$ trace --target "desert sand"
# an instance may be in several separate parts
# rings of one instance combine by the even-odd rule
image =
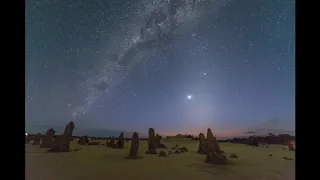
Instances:
[[[86,180],[90,179],[101,180],[181,180],[210,180],[214,179],[231,180],[291,180],[295,179],[295,151],[289,151],[284,145],[273,145],[254,147],[242,144],[228,143],[219,143],[222,150],[229,160],[228,165],[212,165],[204,162],[206,155],[197,154],[199,141],[185,138],[177,138],[175,139],[162,139],[160,142],[166,145],[168,149],[157,149],[157,153],[163,150],[168,154],[169,151],[175,151],[171,148],[178,144],[180,148],[183,146],[187,148],[188,152],[177,154],[172,154],[167,157],[158,157],[159,154],[144,154],[148,148],[148,141],[144,141],[140,140],[139,153],[143,158],[139,159],[126,159],[129,153],[131,142],[124,142],[124,149],[116,149],[108,148],[102,145],[79,145],[75,140],[71,141],[70,148],[72,152],[49,153],[47,148],[41,148],[31,143],[27,144],[25,149],[26,153],[26,180]],[[230,153],[236,154],[238,158],[229,158]],[[286,161],[283,157],[292,158]],[[105,144],[105,139],[100,141]]]

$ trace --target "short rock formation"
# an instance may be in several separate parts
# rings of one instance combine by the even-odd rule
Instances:
[[[167,149],[167,147],[163,144],[161,144],[161,142],[162,136],[161,136],[158,134],[156,134],[155,139],[155,144],[156,148],[161,148],[159,149],[163,148],[161,149]]]
[[[211,164],[227,164],[227,160],[226,156],[223,155],[219,145],[216,138],[213,135],[210,128],[208,128],[207,133],[207,140],[206,157],[205,162]]]
[[[206,154],[206,146],[205,137],[203,133],[200,133],[199,136],[199,145],[197,153],[202,154]]]
[[[179,152],[188,152],[188,149],[186,147],[182,147],[177,149],[181,151]]]
[[[158,157],[167,157],[167,156],[166,152],[162,151],[161,150]]]
[[[107,145],[107,147],[109,147],[114,148],[115,146],[115,141],[114,136],[112,136],[110,141]]]
[[[160,148],[164,149],[168,149],[167,148],[164,144],[160,144]]]
[[[74,123],[71,121],[66,127],[64,132],[62,136],[58,136],[55,140],[55,144],[53,146],[49,151],[50,152],[69,152],[70,150],[70,142],[72,139],[72,135],[74,127]]]
[[[47,130],[46,134],[45,134],[42,142],[40,146],[40,148],[52,148],[53,146],[53,142],[55,131],[54,132],[53,128],[51,128]]]
[[[89,140],[87,136],[88,135],[84,136],[80,138],[79,139],[77,142],[79,145],[85,145],[89,143]]]
[[[292,158],[284,157],[282,158],[285,160],[294,160]]]
[[[129,154],[127,157],[127,159],[134,159],[143,158],[140,156],[138,156],[139,142],[139,137],[137,132],[134,132],[132,138],[131,142],[131,146]]]
[[[231,158],[238,158],[238,156],[236,154],[232,153],[228,156]]]
[[[160,143],[161,145],[160,138],[160,137],[158,133],[157,133],[155,137],[155,144],[156,148],[160,148]]]
[[[124,147],[124,143],[123,132],[122,132],[119,137],[114,147],[115,148],[123,149]]]
[[[34,138],[33,146],[34,145],[40,145],[41,137],[41,133],[38,133]]]
[[[148,136],[149,134],[148,141],[148,151],[147,149],[146,154],[157,154],[156,149],[156,143],[155,132],[153,128],[149,128]]]

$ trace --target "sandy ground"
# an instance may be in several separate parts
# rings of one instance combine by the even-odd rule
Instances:
[[[231,180],[291,180],[295,179],[295,153],[290,151],[284,150],[278,146],[269,146],[269,148],[254,148],[240,144],[220,143],[221,148],[228,154],[233,153],[238,155],[239,159],[230,159],[230,164],[225,166],[217,166],[209,165],[204,163],[205,156],[196,154],[198,142],[193,140],[164,140],[163,142],[169,149],[164,151],[168,152],[174,144],[187,147],[190,152],[163,158],[153,155],[143,154],[147,148],[147,141],[140,141],[139,153],[145,158],[137,160],[129,160],[125,159],[129,151],[130,142],[125,143],[125,149],[112,149],[101,146],[81,146],[73,141],[71,148],[81,148],[81,151],[65,153],[46,153],[47,149],[43,149],[30,145],[26,145],[26,180],[86,180],[90,179],[101,180],[170,180],[184,179],[183,180],[210,180],[214,179]],[[281,159],[286,156],[294,159],[288,160]],[[267,155],[272,153],[272,157]]]
[[[284,176],[284,180],[295,180],[295,167],[294,166],[289,168],[285,171]]]

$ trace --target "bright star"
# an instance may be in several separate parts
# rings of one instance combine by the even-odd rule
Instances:
[[[193,96],[189,95],[187,97],[189,100],[193,98],[191,97]]]

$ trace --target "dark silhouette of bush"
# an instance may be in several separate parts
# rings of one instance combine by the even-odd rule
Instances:
[[[266,144],[277,144],[288,145],[289,142],[294,141],[295,141],[295,137],[288,134],[283,134],[275,135],[271,133],[268,133],[268,136],[263,137],[261,136],[251,136],[247,138],[236,138],[226,140],[229,141],[232,143],[238,143],[250,145],[256,146],[257,142],[259,144],[265,143]]]

